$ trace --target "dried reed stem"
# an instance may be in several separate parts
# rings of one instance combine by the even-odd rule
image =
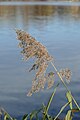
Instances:
[[[69,92],[75,104],[80,111],[80,108],[78,104],[72,95],[69,91],[70,91],[64,81],[57,69],[55,65],[51,62],[51,63],[57,74],[63,84],[68,92]]]

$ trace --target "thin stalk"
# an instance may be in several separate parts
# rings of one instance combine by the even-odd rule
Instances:
[[[70,103],[69,101],[68,103],[67,103],[62,107],[60,111],[54,119],[55,120],[56,120],[63,111]]]
[[[67,91],[69,92],[69,90],[63,79],[55,66],[52,62],[51,63],[55,70],[58,76],[64,85]]]
[[[48,103],[46,107],[46,109],[43,119],[44,120],[46,119],[46,116],[50,107],[51,103],[56,92],[57,88],[59,85],[59,83],[58,83],[55,88],[50,97]]]
[[[59,85],[59,83],[58,83],[55,88],[49,99],[46,109],[46,114],[48,111],[50,106],[54,96],[56,92],[57,88]]]
[[[57,69],[53,63],[51,61],[51,64],[55,70],[58,76],[65,87],[68,92],[70,91],[64,81]],[[70,96],[71,95],[74,102],[78,109],[80,110],[80,108],[78,104],[70,92]]]
[[[3,113],[8,115],[9,119],[13,120],[13,119],[6,111],[6,109],[5,111],[2,107],[1,109]],[[15,120],[16,120],[16,119],[15,118]]]
[[[71,96],[78,109],[80,110],[80,108],[74,97],[73,97],[71,93]]]

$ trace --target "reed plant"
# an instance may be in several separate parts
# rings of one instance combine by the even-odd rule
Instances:
[[[47,105],[42,104],[41,108],[37,110],[32,111],[30,114],[25,114],[22,119],[23,120],[60,120],[59,117],[60,115],[68,105],[69,107],[67,113],[63,119],[64,120],[73,120],[75,111],[76,112],[80,112],[80,107],[77,102],[72,93],[69,89],[66,82],[67,81],[68,82],[70,82],[71,76],[72,75],[70,69],[67,68],[59,70],[59,72],[54,63],[54,59],[48,52],[45,46],[43,45],[29,34],[26,32],[25,31],[16,29],[17,37],[17,38],[20,42],[19,43],[19,47],[23,49],[22,50],[21,52],[23,55],[24,60],[28,61],[30,58],[34,59],[34,62],[32,66],[29,70],[29,72],[33,70],[36,71],[35,77],[33,78],[32,82],[32,86],[30,90],[28,91],[27,96],[31,96],[35,94],[36,92],[40,92],[41,90],[53,88],[54,89],[48,101]],[[55,94],[56,94],[57,88],[59,87],[60,83],[61,82],[65,88],[66,92],[66,94],[65,96],[67,100],[67,103],[64,104],[60,110],[59,113],[56,113],[56,116],[52,115],[49,114],[49,110]],[[1,108],[1,116],[3,115],[4,120],[17,120],[13,118],[5,111],[5,110]],[[55,77],[55,75],[56,73],[60,80],[57,84],[58,85],[54,85]],[[52,65],[53,69],[53,71],[49,71],[49,73],[46,72],[47,69],[50,64]],[[41,119],[39,116],[40,112],[42,114]],[[65,78],[66,80],[65,82]]]

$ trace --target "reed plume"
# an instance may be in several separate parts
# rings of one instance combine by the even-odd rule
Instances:
[[[52,87],[54,83],[54,74],[56,73],[52,72],[46,73],[46,69],[48,68],[49,62],[50,64],[52,60],[53,62],[53,57],[50,55],[49,54],[45,46],[44,46],[38,41],[29,34],[26,32],[22,30],[18,30],[18,28],[16,31],[17,35],[17,39],[20,40],[19,45],[19,47],[23,48],[22,49],[21,53],[23,54],[24,58],[26,61],[33,57],[35,58],[35,62],[34,63],[30,69],[29,72],[33,70],[37,70],[35,77],[32,82],[32,87],[30,91],[29,91],[27,95],[30,96],[35,92],[41,91],[40,90],[45,88],[46,83],[47,83],[47,87],[48,89]],[[65,71],[61,70],[60,73],[60,74],[63,78],[63,74],[66,78],[66,79],[70,78],[71,72],[70,74],[70,70],[66,69],[66,71],[64,70]]]

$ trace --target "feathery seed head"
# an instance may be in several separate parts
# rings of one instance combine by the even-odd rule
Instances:
[[[32,82],[32,87],[28,94],[29,97],[30,95],[31,97],[32,93],[40,91],[42,89],[44,89],[46,81],[45,74],[46,70],[48,66],[48,63],[51,62],[52,58],[53,60],[52,56],[50,56],[45,46],[44,46],[29,34],[24,31],[20,30],[16,30],[17,35],[17,39],[20,40],[19,47],[23,48],[22,49],[21,53],[23,54],[25,60],[27,60],[33,57],[37,58],[35,60],[35,62],[32,67],[29,71],[29,72],[33,70],[37,70],[36,76],[35,77],[35,81]],[[47,85],[50,86],[51,86],[51,85]],[[50,84],[50,82],[48,83]]]
[[[33,57],[35,58],[35,61],[31,68],[30,68],[29,72],[33,70],[37,70],[36,75],[33,81],[32,82],[32,86],[27,95],[27,96],[31,96],[33,93],[38,92],[46,87],[46,82],[47,84],[47,89],[48,89],[52,87],[54,83],[54,79],[55,73],[53,72],[51,72],[46,75],[46,70],[49,64],[53,59],[51,55],[49,55],[49,54],[45,46],[44,46],[29,34],[24,31],[20,30],[16,30],[17,35],[17,39],[20,40],[19,47],[23,48],[22,49],[21,53],[22,53],[24,58],[26,61]],[[71,71],[67,68],[65,69],[60,70],[60,72],[59,72],[62,78],[64,78],[64,77],[68,80],[70,81],[71,73]]]

